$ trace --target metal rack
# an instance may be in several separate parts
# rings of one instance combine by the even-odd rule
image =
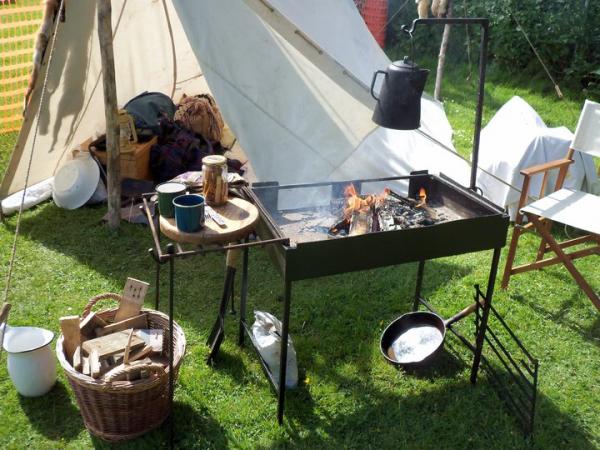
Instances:
[[[492,322],[486,324],[487,331],[484,335],[485,346],[491,350],[482,356],[482,368],[488,374],[493,386],[500,397],[520,423],[526,435],[533,434],[536,407],[539,363],[537,359],[532,356],[494,307],[490,306],[490,310]],[[480,331],[482,315],[478,307],[476,314],[476,332]],[[478,285],[476,285],[476,300],[481,300],[485,298]],[[499,331],[493,331],[497,324]],[[504,378],[501,372],[506,373]]]

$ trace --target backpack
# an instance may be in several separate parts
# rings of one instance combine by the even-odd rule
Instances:
[[[172,100],[165,94],[157,92],[143,92],[127,102],[123,108],[133,117],[138,136],[142,141],[147,140],[154,135],[158,135],[160,131],[159,121],[163,118],[173,119],[176,109],[176,107]]]

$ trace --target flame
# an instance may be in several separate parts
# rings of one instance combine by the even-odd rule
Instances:
[[[419,203],[415,206],[417,207],[421,207],[426,205],[427,194],[425,188],[421,187],[419,191]]]
[[[356,190],[353,184],[349,184],[344,190],[344,194],[346,198],[346,203],[344,209],[344,217],[346,220],[350,220],[354,212],[367,213],[371,208],[379,205],[383,200],[389,191],[389,189],[384,189],[383,193],[379,195],[371,195],[361,196]]]

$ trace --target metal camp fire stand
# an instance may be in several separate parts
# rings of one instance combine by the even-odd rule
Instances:
[[[278,262],[281,267],[284,287],[283,292],[283,322],[279,377],[277,381],[260,356],[261,365],[278,397],[278,423],[283,423],[286,387],[287,351],[289,335],[292,281],[326,275],[325,273],[308,275],[304,274],[294,274],[293,256],[296,251],[287,245],[277,245],[272,248],[283,250],[279,252]],[[448,24],[479,25],[482,31],[479,64],[479,82],[473,142],[472,166],[469,189],[474,195],[477,190],[476,181],[483,107],[489,25],[488,18],[441,18],[437,19],[416,19],[409,28],[403,25],[402,29],[411,37],[418,25],[444,25]],[[505,244],[506,235],[508,227],[508,216],[504,213],[501,219],[504,236],[501,244],[498,239],[493,246],[484,247],[493,249],[493,253],[485,298],[486,302],[481,309],[476,337],[474,345],[454,330],[452,331],[474,354],[470,380],[475,384],[481,362],[483,346],[492,300],[501,249]],[[270,230],[259,234],[262,238],[277,237],[287,237],[277,233],[277,227],[271,219],[270,212],[264,208],[253,189],[245,189],[248,199],[259,206],[262,220]],[[422,256],[419,260],[413,309],[417,309],[420,304],[431,310],[431,306],[421,295],[426,257]],[[323,250],[316,245],[304,244],[305,252],[310,254],[312,249],[315,257]],[[250,336],[250,328],[240,316],[240,333],[244,329]],[[387,264],[373,263],[372,267],[393,264],[389,260]],[[311,267],[300,271],[317,272],[318,270]],[[395,263],[409,262],[407,257],[403,262],[400,256]],[[378,240],[378,236],[370,235],[371,242]],[[472,240],[474,236],[464,236],[467,241]],[[243,334],[240,334],[240,344],[243,344]],[[483,246],[469,251],[483,250]],[[349,249],[344,247],[343,252],[348,253]],[[313,259],[319,267],[319,259]],[[448,253],[458,254],[463,252]]]

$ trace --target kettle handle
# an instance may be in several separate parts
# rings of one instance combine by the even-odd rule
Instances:
[[[374,73],[371,85],[370,92],[372,96],[375,100],[379,101],[379,98],[375,96],[374,89],[376,81],[378,75],[381,74],[387,75],[387,72],[382,70],[378,70]]]

